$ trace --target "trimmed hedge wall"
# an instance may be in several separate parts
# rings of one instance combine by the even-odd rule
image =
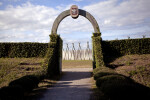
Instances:
[[[101,66],[104,66],[104,64],[102,50],[101,44],[102,40],[100,36],[100,33],[93,33],[92,39],[93,47],[93,68],[97,68]]]
[[[34,43],[26,42],[24,43],[0,43],[0,58],[5,57],[12,57],[10,58],[19,57],[26,57],[24,58],[33,57],[44,57],[47,51],[48,45],[48,43]]]
[[[150,38],[136,39],[117,40],[107,41],[102,41],[99,34],[99,36],[97,36],[95,32],[92,37],[93,42],[93,46],[96,45],[102,45],[102,49],[104,56],[117,56],[135,54],[150,54]],[[26,42],[22,43],[0,43],[0,58],[5,57],[13,57],[11,58],[18,57],[44,57],[47,51],[48,45],[48,43],[37,43]],[[95,59],[94,56],[93,58]]]
[[[124,55],[139,54],[150,54],[150,38],[145,38],[141,39],[134,39],[118,40],[106,41],[102,41],[102,45],[104,56],[120,56]]]
[[[62,55],[62,42],[63,42],[59,35],[55,34],[51,34],[53,35],[50,35],[50,41],[47,53],[45,57],[44,63],[43,64],[43,68],[47,71],[47,75],[48,77],[52,77],[60,74],[61,73],[61,69]]]

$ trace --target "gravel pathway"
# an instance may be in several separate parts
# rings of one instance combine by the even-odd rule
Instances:
[[[49,88],[43,96],[43,97],[38,100],[88,100],[90,99],[90,95],[92,94],[91,88],[92,84],[92,78],[91,76],[92,68],[73,68],[69,69],[63,69],[63,73],[64,73],[62,77],[54,86]]]

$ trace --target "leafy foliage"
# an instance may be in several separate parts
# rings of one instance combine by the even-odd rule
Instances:
[[[0,58],[5,57],[9,57],[13,58],[18,57],[26,57],[24,58],[33,57],[44,57],[47,51],[48,45],[47,43],[34,43],[26,42],[24,43],[0,43]]]
[[[23,100],[24,94],[24,92],[21,86],[15,85],[17,86],[12,86],[2,87],[0,90],[0,100]]]
[[[93,68],[97,68],[101,66],[104,66],[104,64],[102,50],[101,44],[102,40],[100,36],[100,33],[93,33],[92,39],[93,47]]]
[[[139,54],[150,54],[150,38],[145,38],[141,39],[134,39],[118,40],[106,41],[102,41],[102,45],[104,56],[118,56],[116,55],[120,56],[124,55]]]
[[[60,74],[60,70],[62,57],[62,40],[59,35],[55,34],[51,34],[53,35],[50,35],[51,40],[50,41],[47,53],[45,57],[45,62],[44,60],[43,67],[45,71],[47,71],[48,78],[49,77],[53,77],[54,75],[58,75]]]

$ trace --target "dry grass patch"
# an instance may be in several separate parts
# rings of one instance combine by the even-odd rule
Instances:
[[[92,60],[63,60],[62,63],[62,68],[92,68]]]
[[[127,55],[119,58],[109,64],[110,66],[114,67],[115,71],[120,74],[122,74],[131,78],[137,82],[144,85],[148,87],[150,87],[150,54],[144,54],[142,55]]]
[[[41,63],[42,63],[44,59],[42,58],[0,58],[0,87],[7,86],[10,81],[11,83],[11,81],[26,75],[29,75],[34,73],[42,69],[41,67]]]

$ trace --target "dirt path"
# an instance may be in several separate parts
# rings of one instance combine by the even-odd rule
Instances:
[[[43,96],[42,98],[39,98],[39,100],[88,100],[90,99],[90,95],[92,94],[91,88],[92,84],[91,79],[92,81],[91,74],[92,68],[73,68],[69,69],[63,69],[64,74],[60,80],[52,87],[49,88]]]

